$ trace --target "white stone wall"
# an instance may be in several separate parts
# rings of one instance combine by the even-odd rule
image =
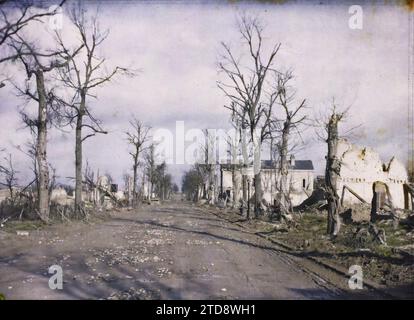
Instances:
[[[223,192],[226,192],[226,190],[231,190],[231,192],[233,192],[232,179],[232,173],[231,171],[223,170],[222,175],[223,173],[222,180]],[[241,176],[240,172],[236,172],[237,176],[238,174],[238,179],[240,179],[240,191],[238,196],[240,199],[241,195]]]
[[[60,188],[53,189],[51,193],[51,199],[50,197],[51,202],[58,203],[56,204],[62,205],[66,205],[70,204],[72,199],[69,198],[65,189],[58,187]]]
[[[294,206],[298,205],[311,195],[313,191],[314,179],[313,171],[303,170],[291,170],[288,176],[288,180],[291,185],[291,201]],[[276,196],[276,182],[278,179],[274,169],[262,169],[261,179],[262,181],[263,198],[269,203],[273,203]],[[223,171],[223,192],[230,189],[233,193],[232,178],[232,171]],[[242,177],[240,171],[236,171],[236,181],[239,181],[240,188],[237,197],[238,202],[242,197]],[[253,186],[251,186],[250,194],[253,195],[254,191]],[[303,188],[303,180],[305,180],[305,188]]]
[[[378,154],[373,149],[354,145],[345,140],[341,140],[338,147],[338,157],[341,162],[341,166],[340,177],[338,187],[338,193],[341,197],[344,184],[348,186],[368,203],[371,204],[373,196],[373,186],[375,182],[382,182],[387,185],[392,198],[393,204],[396,208],[404,208],[405,203],[404,194],[404,184],[407,183],[408,177],[407,171],[402,163],[393,157],[387,164],[383,164]],[[349,192],[345,190],[344,200],[344,204],[361,203],[358,199]]]

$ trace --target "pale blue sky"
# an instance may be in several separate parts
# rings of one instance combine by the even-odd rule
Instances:
[[[143,2],[135,1],[121,2],[101,1],[100,6],[100,25],[111,30],[103,50],[109,63],[132,66],[142,69],[137,78],[122,79],[97,91],[99,99],[90,103],[110,134],[106,136],[95,137],[85,142],[85,159],[102,172],[109,171],[120,184],[122,175],[131,168],[124,135],[131,113],[154,127],[174,128],[176,120],[184,120],[186,128],[225,128],[229,126],[227,110],[222,107],[227,101],[215,84],[219,77],[216,65],[220,48],[220,41],[228,42],[238,53],[240,40],[236,27],[236,17],[243,12],[257,14],[266,26],[264,33],[266,43],[282,42],[276,65],[281,68],[294,68],[298,97],[307,98],[311,116],[327,107],[334,95],[339,104],[352,106],[347,127],[363,124],[354,142],[371,146],[378,150],[385,161],[393,155],[405,161],[407,152],[408,64],[408,14],[404,7],[363,4],[363,30],[351,30],[348,25],[348,5],[289,4],[285,5],[209,2],[193,4],[182,2]],[[0,145],[15,153],[20,171],[27,172],[27,161],[24,156],[13,150],[12,145],[23,143],[29,136],[27,130],[16,130],[20,125],[16,106],[22,102],[7,88],[0,89]],[[50,135],[49,156],[60,177],[74,176],[73,135],[53,130]],[[312,159],[319,173],[324,167],[324,145],[316,140],[315,132],[311,129],[305,135],[306,146],[296,158]],[[171,168],[178,183],[183,167]],[[16,73],[12,67],[9,72]]]

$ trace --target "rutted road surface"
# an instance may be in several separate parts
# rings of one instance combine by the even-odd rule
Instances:
[[[273,247],[265,240],[196,207],[184,202],[173,202],[162,205],[145,206],[137,211],[115,211],[109,219],[91,224],[77,223],[70,225],[58,225],[31,232],[27,238],[13,234],[3,235],[0,239],[0,291],[9,299],[162,299],[321,299],[338,298],[338,290],[331,288],[319,278],[303,270],[284,253]],[[63,268],[63,290],[50,290],[48,284],[48,267],[57,264]]]

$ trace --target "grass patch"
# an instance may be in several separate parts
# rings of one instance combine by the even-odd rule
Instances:
[[[30,231],[37,230],[41,228],[45,225],[42,221],[38,220],[34,220],[32,221],[11,221],[7,222],[4,227],[4,231],[9,232],[15,232],[18,230],[26,231]]]
[[[378,245],[374,250],[380,257],[387,258],[394,256],[394,253],[391,247],[382,245]]]

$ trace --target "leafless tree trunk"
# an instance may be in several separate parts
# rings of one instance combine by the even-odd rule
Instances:
[[[172,180],[171,175],[166,173],[167,166],[165,162],[161,163],[161,164],[156,166],[155,173],[155,180],[156,190],[158,197],[162,200],[166,200],[168,196],[169,191],[171,190],[172,184]]]
[[[52,122],[51,113],[49,109],[55,102],[55,96],[52,90],[47,91],[45,81],[45,74],[54,71],[58,70],[68,65],[71,60],[79,52],[80,48],[74,51],[70,55],[69,50],[55,51],[48,50],[44,52],[40,52],[35,45],[30,43],[17,34],[10,41],[10,46],[15,52],[14,57],[24,65],[28,80],[30,80],[34,74],[36,82],[36,89],[34,93],[30,87],[29,81],[26,84],[26,88],[21,89],[16,86],[20,94],[30,100],[36,101],[38,105],[38,112],[36,120],[31,120],[26,116],[23,120],[35,133],[37,139],[36,144],[36,156],[38,179],[38,197],[37,201],[38,205],[38,213],[42,220],[48,221],[49,213],[49,171],[47,159],[47,136],[48,124]]]
[[[64,116],[68,119],[70,124],[75,123],[75,211],[81,210],[82,202],[82,147],[85,140],[98,134],[107,134],[107,131],[103,130],[101,126],[101,122],[93,116],[88,106],[87,98],[95,95],[90,91],[111,81],[114,76],[121,73],[128,73],[126,69],[117,66],[109,72],[104,71],[105,67],[105,58],[99,57],[97,53],[100,46],[106,39],[108,35],[108,30],[101,34],[96,16],[89,21],[84,8],[80,5],[71,11],[70,18],[76,29],[80,38],[81,61],[74,59],[71,60],[68,70],[61,70],[59,73],[60,79],[66,87],[72,89],[73,93],[73,97],[68,101],[60,98],[59,103],[66,108]],[[66,47],[60,35],[58,38],[61,49],[65,51]],[[85,128],[92,131],[84,135]]]
[[[338,145],[341,137],[349,136],[358,126],[348,129],[345,133],[339,134],[339,124],[344,122],[349,112],[350,106],[344,110],[338,111],[335,101],[333,99],[332,107],[326,115],[320,115],[316,118],[314,120],[316,127],[324,130],[321,132],[317,130],[316,133],[320,140],[326,143],[328,148],[326,157],[325,178],[325,194],[328,204],[327,234],[333,237],[337,236],[340,231],[341,226],[340,213],[341,207],[340,198],[337,191],[338,189],[338,179],[341,173],[341,160],[338,156]]]
[[[6,186],[9,192],[9,198],[12,205],[15,203],[15,194],[14,190],[17,186],[17,176],[18,172],[15,168],[13,164],[12,156],[10,153],[8,156],[4,158],[5,163],[4,165],[0,164],[0,174],[4,177],[2,178],[4,179],[0,180],[0,185]]]
[[[35,73],[38,98],[38,118],[37,129],[38,127],[37,138],[38,136],[36,151],[36,157],[38,168],[38,209],[40,216],[47,220],[49,215],[49,170],[47,158],[47,102],[45,85],[44,80],[44,74],[42,70],[37,70]]]
[[[242,128],[244,121],[237,116],[233,113],[232,119],[232,123],[234,130],[234,136],[229,136],[228,139],[229,153],[231,160],[232,180],[233,198],[232,196],[233,203],[233,207],[238,207],[240,200],[242,200],[241,208],[241,213],[243,213],[247,202],[247,185],[245,171],[241,169],[249,163],[249,157],[248,153],[246,132]],[[239,193],[242,189],[242,195],[241,199],[239,197]],[[235,103],[231,101],[231,105],[235,108]],[[238,172],[240,173],[242,179],[239,179]],[[242,160],[240,162],[239,156],[242,156]]]
[[[249,217],[250,210],[246,207],[250,205],[248,197],[248,177],[245,172],[245,171],[246,170],[242,170],[242,215],[244,212],[244,210],[247,210],[247,219],[251,218]],[[247,166],[249,162],[249,157],[247,148],[247,144],[245,128],[244,129],[243,124],[240,129],[241,135],[241,145],[243,160],[243,169],[245,169]]]
[[[136,152],[133,156],[133,174],[132,193],[132,199],[129,199],[130,203],[130,206],[136,206],[137,204],[137,172],[139,164],[138,155],[139,157],[139,153],[137,150]]]
[[[38,168],[36,154],[38,153],[36,152],[37,146],[37,140],[36,133],[32,131],[32,141],[28,141],[26,144],[27,148],[26,155],[31,159],[32,163],[32,170],[34,177],[34,179],[36,190],[38,189]]]
[[[48,117],[48,107],[50,103],[45,85],[44,70],[41,66],[33,66],[34,70],[30,70],[29,64],[24,60],[23,56],[19,57],[24,64],[29,78],[34,74],[36,82],[36,93],[31,93],[28,87],[23,93],[29,96],[29,98],[37,101],[38,105],[37,120],[30,120],[27,116],[23,115],[23,122],[34,132],[36,139],[36,143],[32,151],[34,151],[36,180],[37,184],[37,210],[42,220],[47,221],[49,216],[49,167],[47,159],[47,133],[49,120]],[[28,45],[28,50],[32,50]]]
[[[215,201],[215,192],[216,188],[215,183],[215,168],[216,160],[214,155],[215,149],[215,141],[216,137],[210,135],[208,130],[205,128],[204,133],[206,138],[205,142],[205,146],[201,146],[202,151],[204,154],[204,165],[202,170],[205,176],[205,182],[207,190],[206,191],[206,195],[207,201],[212,205]]]
[[[151,200],[152,194],[154,190],[155,178],[156,178],[155,173],[156,169],[155,156],[155,146],[156,145],[152,144],[147,148],[145,155],[145,162],[146,172],[148,187],[148,200]]]
[[[81,115],[76,119],[75,144],[75,213],[80,208],[82,200],[82,125],[83,115]]]
[[[337,182],[340,172],[341,163],[337,157],[337,150],[339,137],[338,134],[338,124],[341,120],[344,114],[336,113],[334,109],[329,119],[327,126],[328,138],[327,137],[328,151],[326,161],[325,181],[328,206],[328,216],[327,231],[328,235],[337,236],[340,230],[341,224],[339,213],[340,213],[340,204],[339,197],[337,193]]]
[[[49,172],[51,172],[51,177],[49,180],[48,193],[49,191],[48,197],[49,201],[49,205],[50,205],[50,201],[52,192],[55,188],[56,186],[56,181],[57,177],[56,172],[56,168],[54,167],[49,163]]]
[[[149,139],[148,135],[151,127],[145,125],[140,121],[134,117],[130,122],[132,129],[126,133],[128,143],[134,148],[129,154],[131,155],[133,162],[132,169],[133,167],[133,174],[132,195],[133,199],[129,199],[130,205],[135,207],[137,204],[137,182],[138,176],[139,158],[141,154],[146,148],[145,144],[147,143]]]
[[[31,211],[35,208],[36,197],[32,194],[37,193],[38,187],[38,169],[36,153],[37,145],[37,139],[36,134],[37,132],[36,127],[34,127],[27,115],[23,112],[21,112],[21,116],[23,121],[31,130],[32,140],[25,143],[25,149],[21,148],[21,146],[17,146],[16,148],[27,156],[31,161],[31,165],[32,165],[31,169],[33,174],[33,178],[30,183],[25,186],[21,191],[20,189],[20,195],[26,196]]]
[[[271,70],[275,57],[278,52],[280,47],[280,43],[275,45],[267,58],[263,52],[263,44],[262,37],[263,29],[257,18],[253,18],[245,16],[240,19],[239,30],[243,40],[243,44],[247,46],[249,55],[250,65],[243,66],[241,60],[236,58],[228,45],[222,43],[224,54],[219,64],[219,69],[229,78],[229,83],[218,83],[219,87],[230,100],[231,104],[225,107],[231,110],[233,119],[235,118],[242,122],[241,127],[248,129],[250,134],[250,142],[254,143],[255,183],[255,215],[257,215],[262,201],[262,192],[260,168],[261,162],[260,157],[261,143],[270,136],[270,128],[272,108],[275,97],[271,94],[270,103],[263,101],[263,99],[268,71]],[[256,137],[256,129],[260,129],[260,133]]]
[[[277,118],[272,121],[273,134],[276,134],[280,133],[280,140],[277,146],[279,155],[279,175],[280,179],[279,194],[278,198],[281,212],[282,215],[287,214],[291,211],[291,203],[289,195],[290,187],[288,180],[289,168],[288,153],[292,151],[294,147],[290,148],[290,139],[292,134],[300,135],[299,127],[303,126],[307,116],[299,114],[305,107],[305,99],[296,105],[294,106],[296,91],[290,87],[289,82],[293,79],[293,75],[291,71],[287,71],[286,73],[275,72],[276,84],[274,96],[277,97],[276,103],[279,105],[283,115],[278,120]]]
[[[289,189],[288,182],[288,175],[289,171],[288,164],[288,139],[290,132],[290,127],[288,121],[285,121],[283,124],[282,134],[280,148],[280,166],[279,170],[280,176],[280,208],[282,214],[287,214],[289,200],[287,199],[288,187]]]
[[[84,168],[83,177],[83,181],[86,186],[87,190],[91,192],[92,191],[93,191],[96,185],[95,180],[95,173],[90,166],[88,161],[86,161],[85,170]],[[99,176],[99,171],[98,174],[97,176]]]

